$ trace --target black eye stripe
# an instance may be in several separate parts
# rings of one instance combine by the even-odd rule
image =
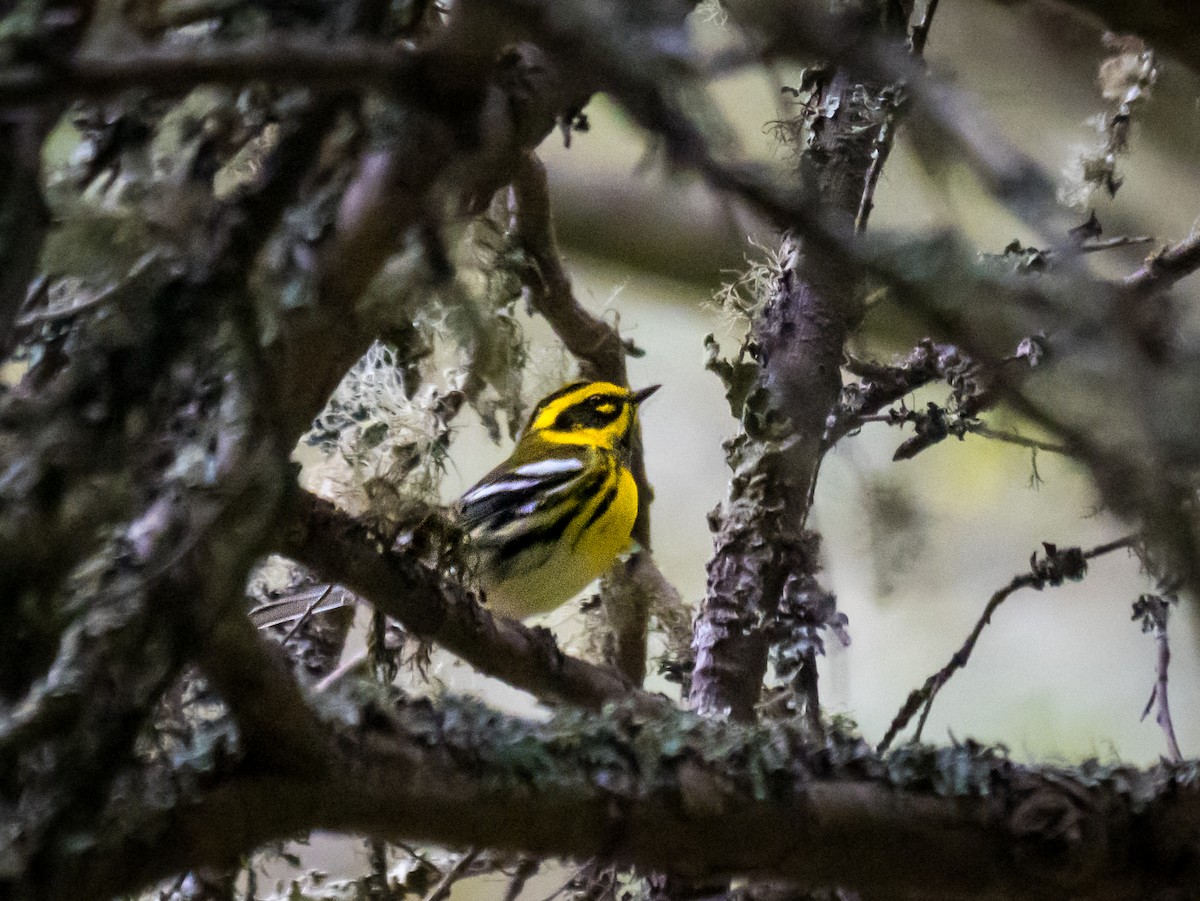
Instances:
[[[624,405],[621,401],[606,395],[588,397],[565,410],[556,418],[553,428],[560,430],[566,430],[586,428],[601,428],[615,422],[621,414]]]

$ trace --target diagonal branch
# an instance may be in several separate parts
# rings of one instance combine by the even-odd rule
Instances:
[[[1132,295],[1142,298],[1168,289],[1180,280],[1200,270],[1200,228],[1185,239],[1148,257],[1142,267],[1124,279],[1123,288]]]
[[[586,374],[591,378],[627,385],[625,358],[626,350],[616,330],[584,308],[575,297],[569,277],[562,263],[554,228],[545,166],[534,152],[523,156],[513,183],[513,220],[517,239],[536,266],[536,273],[530,280],[530,304],[547,322],[568,351],[581,361]]]
[[[303,492],[297,497],[294,522],[281,536],[277,550],[360,595],[417,635],[433,640],[481,671],[541,697],[548,697],[595,709],[610,701],[629,697],[646,710],[667,707],[666,699],[638,691],[627,679],[609,667],[593,665],[563,654],[547,629],[531,629],[505,617],[491,616],[462,585],[406,554],[393,552],[369,527],[313,495]]]

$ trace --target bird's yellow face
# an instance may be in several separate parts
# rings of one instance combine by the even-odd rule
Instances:
[[[635,392],[609,382],[578,382],[566,386],[544,398],[534,410],[522,438],[534,437],[548,442],[564,444],[584,444],[622,453],[627,452],[636,421],[636,407],[659,387],[655,386]]]

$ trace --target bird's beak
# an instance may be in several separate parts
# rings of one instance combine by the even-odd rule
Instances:
[[[632,393],[632,401],[635,406],[640,404],[661,388],[661,385],[654,385],[641,389]]]

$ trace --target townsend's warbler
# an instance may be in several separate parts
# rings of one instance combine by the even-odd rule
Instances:
[[[628,546],[639,505],[638,490],[628,464],[636,428],[636,409],[659,385],[633,392],[608,382],[574,382],[540,400],[510,457],[464,494],[456,506],[457,516],[478,556],[489,609],[518,619],[554,610],[603,573]]]
[[[565,386],[539,401],[511,456],[465,493],[451,510],[475,554],[488,608],[509,617],[523,618],[554,610],[603,573],[629,544],[639,505],[638,490],[629,467],[638,405],[658,389],[657,385],[634,392],[611,383],[578,381]],[[251,610],[251,619],[260,629],[335,609],[354,602],[354,595],[317,585]]]

